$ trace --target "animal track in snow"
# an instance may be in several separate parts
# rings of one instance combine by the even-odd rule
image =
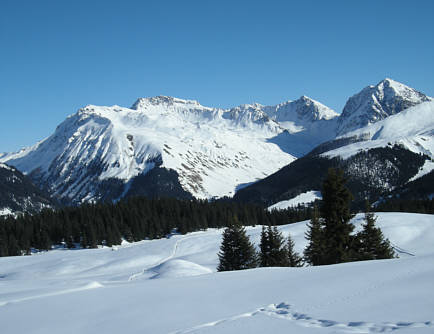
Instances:
[[[377,323],[361,321],[340,322],[324,319],[317,319],[307,314],[298,312],[292,309],[291,305],[283,302],[279,304],[272,304],[252,312],[245,313],[231,317],[195,326],[184,330],[178,330],[169,334],[184,334],[197,332],[208,327],[218,326],[219,324],[235,321],[244,318],[252,317],[260,314],[293,322],[303,327],[322,328],[334,328],[337,332],[348,333],[377,333],[390,332],[404,328],[413,328],[434,327],[433,321],[419,322],[387,322]]]

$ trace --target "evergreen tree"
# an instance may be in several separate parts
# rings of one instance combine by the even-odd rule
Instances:
[[[303,265],[303,260],[299,255],[299,254],[295,252],[294,248],[295,244],[290,235],[288,235],[288,236],[285,248],[287,259],[287,265],[290,267],[302,267]]]
[[[265,267],[288,266],[288,262],[287,253],[284,243],[284,239],[282,235],[274,225],[274,227],[268,226],[267,228],[263,227],[261,234],[260,253],[260,266]]]
[[[248,237],[244,228],[238,223],[236,217],[233,222],[233,223],[224,230],[222,243],[218,254],[219,260],[219,264],[216,270],[221,271],[242,270],[256,267],[257,262],[255,250]]]
[[[309,264],[314,266],[319,265],[323,262],[324,250],[323,239],[324,237],[318,210],[317,206],[315,204],[310,223],[307,225],[308,229],[304,237],[310,242],[307,246],[304,251],[304,258],[305,262]]]
[[[384,238],[383,234],[380,228],[377,228],[375,225],[377,217],[371,212],[370,203],[366,201],[365,223],[363,226],[363,230],[357,234],[358,243],[359,247],[358,251],[359,255],[359,259],[363,260],[382,259],[389,259],[395,257],[395,253],[388,239]]]
[[[352,247],[353,238],[351,234],[354,228],[350,221],[353,216],[350,212],[350,204],[353,196],[345,185],[346,181],[342,170],[337,170],[330,168],[326,179],[323,184],[322,194],[323,198],[321,209],[321,213],[324,235],[324,248],[323,257],[320,264],[334,264],[354,260],[353,256]]]
[[[264,225],[262,226],[260,243],[259,266],[262,267],[266,267],[270,266],[269,263],[269,257],[271,246],[269,240],[268,231]]]

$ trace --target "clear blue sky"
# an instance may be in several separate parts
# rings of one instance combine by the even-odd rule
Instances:
[[[375,84],[386,76],[409,85],[434,97],[434,1],[366,1],[252,1],[118,1],[44,1],[0,0],[0,152],[16,150],[49,136],[64,118],[86,104],[131,106],[137,97],[167,95],[199,100],[205,106],[225,107],[254,102],[273,104],[307,95],[341,112],[347,98],[369,84]]]

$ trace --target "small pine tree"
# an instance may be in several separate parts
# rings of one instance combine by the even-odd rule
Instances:
[[[269,263],[270,252],[271,246],[269,240],[268,231],[264,225],[262,227],[260,244],[259,249],[260,247],[259,260],[259,266],[262,267],[266,267],[270,266]]]
[[[287,254],[284,243],[284,238],[275,225],[274,227],[268,226],[267,228],[263,227],[261,234],[260,255],[259,255],[261,267],[267,267],[288,266]]]
[[[300,257],[298,253],[295,252],[294,248],[295,244],[290,235],[288,235],[288,236],[285,248],[286,253],[287,257],[287,263],[289,267],[302,267],[303,265],[303,261],[302,257]]]
[[[377,228],[375,225],[377,218],[374,213],[371,212],[371,208],[369,202],[366,202],[365,223],[363,226],[363,230],[357,234],[357,238],[359,247],[358,251],[359,259],[364,260],[383,259],[387,259],[394,258],[396,255],[388,239],[384,238],[383,234],[380,228]]]
[[[219,264],[217,268],[218,271],[227,271],[248,269],[256,267],[257,261],[256,252],[246,233],[245,229],[238,222],[236,216],[232,223],[224,230],[222,243],[218,254],[219,260]]]
[[[353,198],[352,194],[345,185],[346,181],[342,170],[337,170],[330,168],[326,179],[323,183],[322,193],[323,199],[321,209],[321,213],[324,236],[324,247],[323,258],[320,264],[335,264],[354,260],[352,257],[352,247],[353,239],[351,234],[354,229],[354,225],[350,221],[353,217],[350,211],[350,204]]]
[[[323,256],[324,252],[323,245],[323,232],[317,206],[315,205],[312,213],[311,222],[307,225],[308,229],[304,237],[310,242],[307,246],[304,251],[304,261],[309,264],[314,266],[319,265],[323,262]]]

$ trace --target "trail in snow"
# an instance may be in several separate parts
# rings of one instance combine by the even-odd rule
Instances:
[[[160,260],[154,264],[145,268],[139,272],[132,274],[128,279],[128,281],[132,281],[145,274],[146,272],[151,271],[155,268],[172,259],[175,257],[180,243],[183,241],[190,239],[192,237],[185,237],[185,238],[177,240],[176,241],[174,246],[173,247],[171,254],[167,256],[167,257]]]
[[[271,317],[283,319],[289,321],[294,322],[298,325],[305,327],[324,328],[324,327],[336,329],[338,332],[355,333],[376,333],[389,332],[404,328],[429,328],[434,327],[433,321],[417,322],[385,322],[377,323],[361,321],[341,322],[324,319],[318,319],[303,313],[298,312],[292,308],[290,304],[284,302],[277,304],[272,304],[258,309],[252,312],[249,312],[223,319],[198,325],[187,329],[174,331],[168,334],[182,334],[193,333],[209,327],[217,326],[224,323],[236,321],[245,318],[253,317],[259,315],[263,315]]]
[[[42,298],[61,295],[82,291],[93,289],[95,289],[103,287],[104,286],[100,283],[95,281],[96,282],[91,282],[81,287],[63,290],[47,293],[38,295],[34,295],[27,297],[14,299],[10,300],[0,301],[0,307],[6,305],[10,303],[15,303],[32,300]]]

